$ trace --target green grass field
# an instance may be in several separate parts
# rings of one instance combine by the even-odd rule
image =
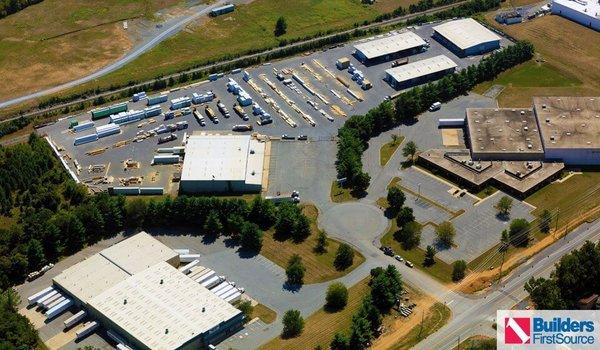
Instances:
[[[150,79],[160,74],[164,75],[213,60],[236,57],[245,52],[260,50],[278,46],[280,40],[302,38],[321,33],[350,29],[357,23],[372,19],[399,6],[406,6],[419,1],[415,0],[379,0],[376,6],[362,4],[360,0],[297,0],[293,1],[255,0],[248,4],[237,6],[235,12],[215,18],[205,19],[198,23],[189,26],[183,31],[165,41],[119,70],[97,80],[62,93],[92,89],[96,87]],[[287,33],[277,39],[273,32],[276,21],[281,16],[285,17],[288,27]]]
[[[304,283],[306,284],[323,282],[338,278],[348,273],[365,261],[365,258],[355,250],[353,265],[345,270],[339,271],[332,265],[335,258],[335,254],[340,243],[333,239],[328,239],[327,253],[319,254],[313,252],[317,242],[317,236],[318,228],[316,222],[318,214],[317,208],[311,205],[304,205],[303,211],[311,221],[311,235],[301,243],[294,243],[290,239],[283,241],[279,241],[273,238],[273,230],[266,231],[263,240],[263,246],[260,253],[271,261],[285,269],[289,260],[293,254],[299,254],[302,258],[303,263],[306,268]]]
[[[381,239],[381,244],[384,246],[391,246],[395,253],[412,262],[416,268],[425,272],[443,283],[452,283],[451,277],[452,271],[452,266],[448,264],[436,257],[434,265],[427,267],[423,265],[423,263],[425,256],[425,252],[421,249],[417,247],[410,250],[405,250],[399,242],[394,239],[393,235],[398,229],[396,222],[396,220],[392,220],[390,229],[386,233]]]
[[[252,319],[256,318],[257,317],[267,324],[274,322],[277,316],[276,312],[264,305],[259,303],[253,307],[252,315]]]
[[[541,65],[533,61],[524,64],[499,76],[498,81],[512,84],[504,89],[498,98],[500,107],[520,107],[531,106],[531,97],[536,96],[597,96],[600,92],[600,59],[600,37],[596,31],[559,16],[546,16],[522,23],[508,26],[499,25],[494,19],[495,11],[491,11],[485,15],[485,19],[488,24],[520,40],[528,40],[534,44],[536,52],[536,60],[541,61]],[[477,88],[477,92],[482,92],[492,84],[487,84]],[[518,0],[519,5],[525,3],[530,0]]]
[[[276,350],[313,349],[320,344],[323,349],[328,349],[331,341],[335,333],[339,331],[346,331],[350,328],[352,316],[360,306],[362,298],[369,292],[369,288],[368,284],[369,278],[367,277],[349,289],[348,303],[343,310],[335,312],[330,312],[326,311],[322,308],[305,319],[305,326],[301,335],[297,337],[283,340],[279,336],[263,346],[261,349],[266,350]],[[323,304],[325,301],[325,296],[323,296]]]
[[[547,209],[552,211],[556,210],[560,210],[558,221],[558,227],[563,226],[565,223],[579,215],[583,212],[599,205],[600,205],[600,196],[598,192],[590,193],[592,189],[600,184],[600,172],[582,172],[584,173],[574,175],[561,183],[553,183],[543,188],[524,200],[538,208],[533,213],[539,216],[543,210]]]
[[[395,141],[391,141],[383,145],[382,146],[380,150],[380,164],[381,166],[385,166],[393,155],[404,140],[404,136],[399,136],[397,140]]]
[[[0,20],[0,74],[3,78],[3,83],[0,87],[0,98],[15,96],[75,79],[99,68],[118,58],[132,46],[127,34],[123,29],[120,19],[136,17],[146,17],[158,9],[171,6],[180,0],[46,0]]]
[[[330,192],[330,196],[332,201],[336,203],[341,203],[350,201],[354,201],[358,199],[356,196],[354,196],[352,188],[346,188],[339,185],[337,181],[333,181]]]

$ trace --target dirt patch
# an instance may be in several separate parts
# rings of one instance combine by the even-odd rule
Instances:
[[[26,308],[19,309],[19,313],[24,316],[27,317],[34,327],[37,330],[41,328],[45,325],[46,318],[41,312],[37,312],[35,308],[35,307],[30,309]]]
[[[459,136],[458,129],[443,129],[442,132],[442,141],[444,146],[449,147],[454,146],[458,146],[460,145],[459,140]]]
[[[434,298],[424,293],[419,292],[413,289],[409,289],[410,303],[416,303],[417,305],[410,316],[406,317],[399,315],[384,320],[385,331],[379,338],[375,340],[371,348],[384,350],[392,348],[396,343],[410,332],[410,330],[419,325],[423,317],[427,317],[432,312],[431,307],[436,301]],[[426,310],[424,315],[422,310]]]

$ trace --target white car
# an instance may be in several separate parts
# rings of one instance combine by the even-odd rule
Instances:
[[[405,260],[399,255],[395,255],[395,257],[394,257],[397,261],[402,262]]]

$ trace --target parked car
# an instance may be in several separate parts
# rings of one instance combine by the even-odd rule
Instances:
[[[399,255],[395,255],[395,257],[394,257],[397,261],[402,262],[405,260]]]
[[[437,102],[433,103],[429,108],[430,113],[431,112],[435,111],[440,110],[442,105],[441,102]]]
[[[301,141],[307,140],[307,135],[300,135],[296,138]]]
[[[405,265],[411,268],[415,267],[413,266],[415,265],[411,262],[407,260],[405,261]]]
[[[294,136],[286,135],[288,134],[283,134],[281,137],[282,140],[295,140],[295,137]]]
[[[387,246],[382,246],[381,249],[384,253],[386,255],[390,256],[394,256],[394,253],[391,247]]]

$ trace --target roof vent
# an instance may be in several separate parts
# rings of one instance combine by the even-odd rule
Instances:
[[[550,123],[550,118],[546,118],[546,123]]]
[[[165,330],[165,334],[168,334],[169,333],[169,329],[167,327]]]
[[[547,106],[546,104],[542,104],[542,108],[544,109],[548,107]]]
[[[205,307],[202,307],[202,311],[204,314],[205,310]]]
[[[160,281],[161,286],[163,283],[164,285],[164,281],[162,278]]]
[[[571,132],[567,132],[566,134],[567,136],[571,136]]]
[[[250,154],[255,154],[255,152],[252,148],[250,151]]]
[[[523,110],[521,111],[520,112],[521,115],[525,115],[525,111]]]
[[[126,305],[127,303],[127,299],[124,299],[124,300],[123,304]]]

